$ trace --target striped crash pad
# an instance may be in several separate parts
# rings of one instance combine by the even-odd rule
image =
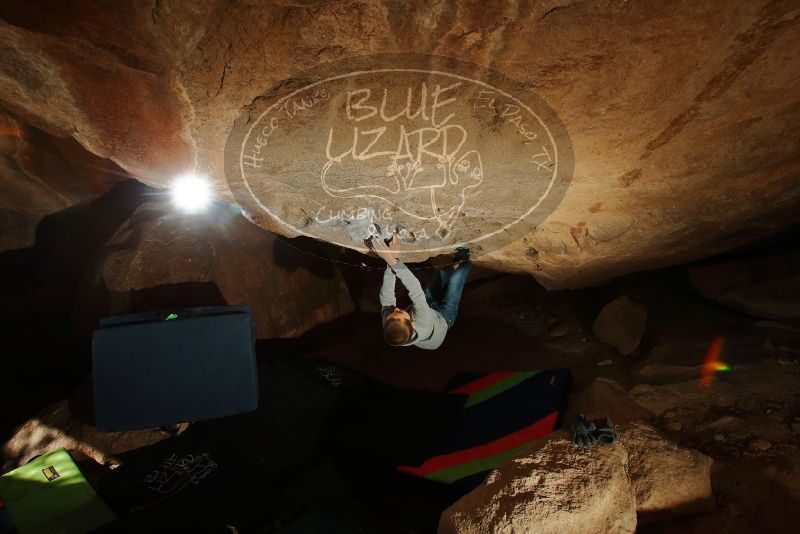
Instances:
[[[446,389],[449,394],[465,396],[463,408],[441,446],[437,448],[436,453],[417,465],[400,465],[396,469],[403,473],[444,483],[474,486],[480,483],[489,471],[505,460],[518,454],[534,440],[552,432],[558,427],[571,385],[571,374],[567,369],[541,371],[498,372],[487,374],[457,374]]]

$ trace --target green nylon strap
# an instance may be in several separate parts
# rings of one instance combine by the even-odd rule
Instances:
[[[490,398],[517,385],[527,379],[537,374],[540,371],[523,371],[515,373],[507,378],[469,396],[463,408],[465,409],[485,401]]]

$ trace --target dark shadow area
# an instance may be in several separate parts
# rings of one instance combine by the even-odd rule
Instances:
[[[466,492],[465,488],[457,488],[397,473],[394,468],[398,463],[424,457],[448,429],[448,422],[460,412],[463,399],[457,396],[395,389],[351,372],[347,387],[334,386],[315,372],[315,365],[330,365],[323,359],[280,359],[260,367],[261,404],[255,412],[197,423],[180,436],[122,455],[123,467],[98,478],[97,491],[119,515],[131,514],[108,532],[126,531],[147,524],[170,524],[170,517],[184,514],[188,517],[202,516],[206,519],[198,532],[217,532],[225,525],[234,525],[241,532],[271,532],[268,525],[280,525],[307,508],[323,510],[368,533],[434,532],[440,511]],[[180,459],[184,468],[177,468],[172,459]]]
[[[228,304],[214,283],[186,283],[165,285],[126,293],[109,293],[100,288],[85,292],[70,320],[70,307],[53,310],[38,310],[20,321],[6,339],[17,343],[17,350],[7,355],[3,363],[10,372],[2,374],[3,394],[15,406],[15,410],[5,410],[2,423],[4,440],[9,431],[45,405],[70,395],[78,385],[85,382],[91,371],[91,334],[100,318],[113,314],[115,306],[129,313],[223,305]],[[83,414],[82,421],[91,422],[91,412],[84,397],[76,414]],[[4,328],[9,327],[7,319]]]
[[[45,217],[37,228],[35,246],[29,249],[15,250],[0,254],[0,271],[3,281],[0,287],[0,308],[2,315],[0,330],[5,346],[1,362],[4,371],[0,375],[0,401],[5,406],[14,406],[14,410],[3,410],[0,419],[0,436],[7,440],[9,431],[44,406],[67,396],[87,377],[90,365],[90,334],[75,329],[71,315],[73,303],[87,266],[99,249],[144,200],[151,189],[134,180],[118,183],[104,196]]]
[[[352,367],[365,374],[397,387],[408,387],[424,389],[441,389],[456,371],[477,372],[541,369],[565,366],[562,353],[538,343],[520,329],[497,318],[462,316],[442,346],[435,352],[388,346],[382,336],[379,315],[357,313],[317,327],[297,339],[258,340],[257,347],[260,363],[281,357],[323,353],[325,357]],[[498,340],[502,340],[502,350],[498,350]],[[492,332],[482,336],[481,332]]]
[[[168,284],[127,292],[110,292],[99,286],[84,287],[81,292],[81,300],[75,304],[73,315],[75,328],[89,334],[97,325],[99,319],[111,315],[175,309],[208,306],[227,305],[225,298],[213,282],[182,282],[184,283]]]
[[[100,248],[134,212],[138,206],[147,200],[147,194],[153,194],[152,189],[134,180],[127,180],[116,185],[106,194],[89,203],[77,205],[57,213],[45,217],[37,227],[35,247],[35,274],[37,282],[41,287],[66,292],[74,289],[80,281],[88,264]]]
[[[273,246],[274,255],[278,265],[290,271],[301,266],[315,274],[327,278],[333,276],[332,270],[337,269],[343,276],[349,291],[358,308],[359,304],[358,297],[369,287],[373,286],[382,276],[385,264],[382,260],[372,255],[368,255],[303,236],[290,239],[275,235],[275,242]]]
[[[335,251],[336,247],[332,247],[307,237],[302,236],[288,240],[280,236],[275,236],[273,247],[273,255],[277,265],[290,272],[300,267],[307,270],[320,278],[331,279],[336,275],[336,268],[333,262],[325,261],[327,256]]]
[[[645,523],[637,530],[644,534],[677,534],[691,531],[722,532],[769,532],[779,534],[793,534],[797,530],[792,519],[797,517],[797,512],[800,501],[787,489],[776,484],[774,479],[764,473],[763,460],[750,458],[738,461],[735,469],[728,463],[717,463],[712,469],[712,480],[715,488],[725,487],[735,489],[723,492],[715,491],[716,502],[713,509],[704,513],[679,517],[668,511],[654,512],[641,516]],[[747,508],[758,513],[746,512],[741,504],[742,500],[747,502]]]

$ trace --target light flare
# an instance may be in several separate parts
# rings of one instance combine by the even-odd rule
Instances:
[[[706,354],[703,366],[701,370],[700,387],[708,387],[713,381],[717,372],[727,372],[731,371],[731,367],[720,360],[724,344],[724,337],[718,335],[711,343]]]
[[[206,177],[193,173],[189,173],[178,177],[174,180],[170,187],[170,191],[173,203],[181,210],[188,213],[195,213],[203,210],[211,203],[212,193],[209,181]]]

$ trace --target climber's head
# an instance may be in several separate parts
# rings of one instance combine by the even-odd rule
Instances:
[[[388,344],[395,346],[400,346],[408,343],[411,339],[414,330],[414,326],[409,313],[396,307],[387,317],[383,328],[384,338]]]

